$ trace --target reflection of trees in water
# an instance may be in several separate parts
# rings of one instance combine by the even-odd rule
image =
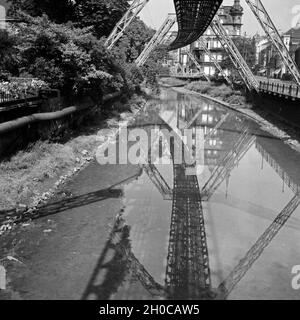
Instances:
[[[245,256],[215,291],[212,287],[210,276],[209,260],[201,198],[197,176],[185,176],[185,165],[176,165],[174,169],[174,180],[172,213],[165,285],[158,284],[132,252],[129,237],[130,230],[122,217],[118,217],[106,247],[101,256],[83,298],[86,299],[93,294],[99,299],[109,299],[121,286],[128,274],[132,275],[132,279],[138,279],[143,286],[152,297],[171,299],[225,299],[251,268],[284,225],[299,205],[300,201],[298,195],[287,205],[270,226],[246,254]],[[230,117],[220,124],[221,134],[226,127],[226,136],[230,136],[230,143],[226,143],[225,156],[212,174],[209,194],[214,193],[223,181],[237,165],[253,144],[255,139],[248,130],[247,122],[241,121],[232,121],[236,118]],[[152,172],[155,179],[155,184],[161,183],[159,191],[164,195],[168,193],[165,188],[161,176]],[[94,284],[99,278],[99,273],[106,271],[99,284]],[[228,126],[234,133],[234,140],[231,135]],[[193,113],[189,113],[189,117],[194,117]],[[111,257],[107,263],[107,257]]]

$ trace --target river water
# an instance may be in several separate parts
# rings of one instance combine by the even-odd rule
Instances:
[[[118,285],[111,290],[110,299],[300,299],[300,292],[297,288],[297,274],[293,274],[293,268],[300,264],[300,202],[298,194],[300,179],[300,155],[279,139],[261,130],[257,124],[242,115],[213,102],[191,95],[187,95],[170,90],[162,90],[160,99],[151,101],[136,118],[133,127],[148,130],[156,128],[200,129],[203,134],[204,145],[201,164],[195,168],[186,164],[143,164],[140,176],[125,186],[123,195],[124,209],[113,226],[108,245],[115,253],[107,268],[107,278],[111,272],[118,277]],[[166,156],[168,145],[162,144],[159,157]],[[109,280],[107,286],[114,286],[114,279]]]

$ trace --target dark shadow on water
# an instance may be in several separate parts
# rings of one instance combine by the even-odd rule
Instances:
[[[131,250],[130,239],[129,241],[130,227],[124,224],[124,219],[118,218],[111,232],[108,240],[103,251],[102,252],[88,284],[82,296],[81,300],[109,300],[112,294],[116,293],[118,289],[124,280],[128,271],[128,265],[127,260],[124,254],[125,250]]]

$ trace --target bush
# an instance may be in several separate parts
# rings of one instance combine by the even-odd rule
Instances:
[[[48,87],[46,83],[44,81],[38,80],[32,79],[34,80],[18,82],[20,81],[2,82],[0,82],[0,93],[8,94],[13,96],[16,100],[23,97],[25,93],[29,93],[31,92],[35,93],[42,89],[47,89]]]
[[[218,85],[215,84],[202,81],[196,81],[198,82],[193,82],[187,85],[186,84],[186,89],[208,95],[215,98],[218,98],[228,103],[241,105],[246,103],[246,100],[244,96],[242,96],[240,91],[236,91],[224,84]]]
[[[196,82],[192,82],[186,86],[187,89],[193,91],[198,92],[204,94],[208,94],[208,93],[211,89],[211,84],[210,84],[207,82],[202,81],[198,81]]]
[[[244,105],[246,102],[245,96],[244,98],[243,96],[234,94],[234,95],[231,96],[226,99],[225,101],[230,104],[235,105]]]

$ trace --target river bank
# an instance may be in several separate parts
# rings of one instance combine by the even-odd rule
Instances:
[[[89,119],[87,123],[80,128],[79,132],[74,135],[65,141],[60,142],[42,141],[38,141],[32,144],[25,150],[18,152],[8,160],[0,162],[0,174],[2,179],[0,181],[0,217],[1,219],[0,234],[11,229],[14,223],[14,218],[10,218],[10,215],[26,213],[27,212],[31,213],[40,205],[46,202],[57,193],[61,186],[75,175],[94,159],[95,153],[98,147],[109,140],[110,136],[114,135],[118,129],[119,125],[125,125],[133,119],[135,114],[145,105],[146,101],[142,96],[135,96],[126,103],[115,102],[111,107],[111,111],[105,120],[100,112],[93,115],[93,119]],[[101,130],[108,130],[109,134],[103,135]]]
[[[205,98],[167,89],[161,96],[148,103],[136,117],[134,128],[161,125],[161,116],[171,113],[180,118],[182,124],[189,123],[198,113],[197,122],[193,121],[193,129],[208,122],[207,111],[211,111],[213,125],[218,124],[220,119],[225,119],[212,141],[217,145],[207,144],[205,151],[205,167],[191,196],[184,187],[173,195],[185,203],[186,207],[180,206],[166,197],[155,181],[137,165],[99,165],[98,161],[93,161],[65,184],[61,190],[66,196],[58,195],[42,207],[33,221],[21,223],[11,231],[2,236],[0,260],[7,272],[7,290],[0,291],[0,299],[37,299],[41,300],[58,299],[86,300],[133,299],[171,299],[175,296],[187,299],[211,298],[228,284],[230,289],[229,299],[240,299],[297,298],[297,293],[290,287],[290,267],[299,261],[299,252],[294,244],[299,242],[300,232],[300,207],[292,215],[284,215],[284,220],[278,228],[278,215],[294,196],[293,191],[300,184],[299,155],[279,139],[260,130],[256,122],[249,120],[242,114]],[[199,211],[191,210],[197,205],[194,194],[199,192],[210,178],[212,169],[223,163],[222,159],[229,154],[235,158],[230,158],[235,164],[226,167],[226,180],[219,180],[218,189],[213,191],[209,200],[202,200]],[[168,186],[184,183],[182,171],[170,165],[156,167]],[[227,282],[227,277],[241,262],[250,267],[236,283]],[[205,289],[197,276],[209,270],[211,276],[210,289]],[[247,254],[252,247],[261,249],[253,258]],[[184,271],[187,264],[194,268],[188,279]],[[194,217],[191,225],[183,223],[187,215]],[[205,270],[199,260],[210,256]],[[191,290],[189,284],[193,280],[199,290]],[[166,281],[171,276],[179,280],[175,283]],[[185,246],[187,236],[190,242],[188,253]],[[243,129],[249,134],[241,140]],[[269,228],[270,224],[276,226],[276,238],[274,228]],[[201,244],[206,247],[200,252]]]
[[[222,105],[228,108],[240,113],[259,124],[261,129],[279,138],[295,150],[295,151],[300,152],[300,138],[299,133],[290,128],[286,127],[281,124],[277,125],[267,120],[263,117],[255,110],[249,104],[245,105],[241,104],[231,104],[224,101],[222,99],[210,96],[211,95],[204,94],[190,90],[186,86],[183,88],[173,87],[173,90],[186,94],[197,95]]]
[[[197,95],[223,105],[228,108],[241,113],[252,120],[258,123],[263,130],[281,139],[295,150],[300,152],[300,139],[299,132],[286,120],[281,117],[276,116],[263,108],[254,108],[250,101],[248,101],[241,91],[235,90],[224,84],[219,84],[209,83],[202,81],[197,81],[189,82],[171,78],[163,78],[161,81],[161,85],[185,94]],[[270,121],[266,119],[273,119]]]

